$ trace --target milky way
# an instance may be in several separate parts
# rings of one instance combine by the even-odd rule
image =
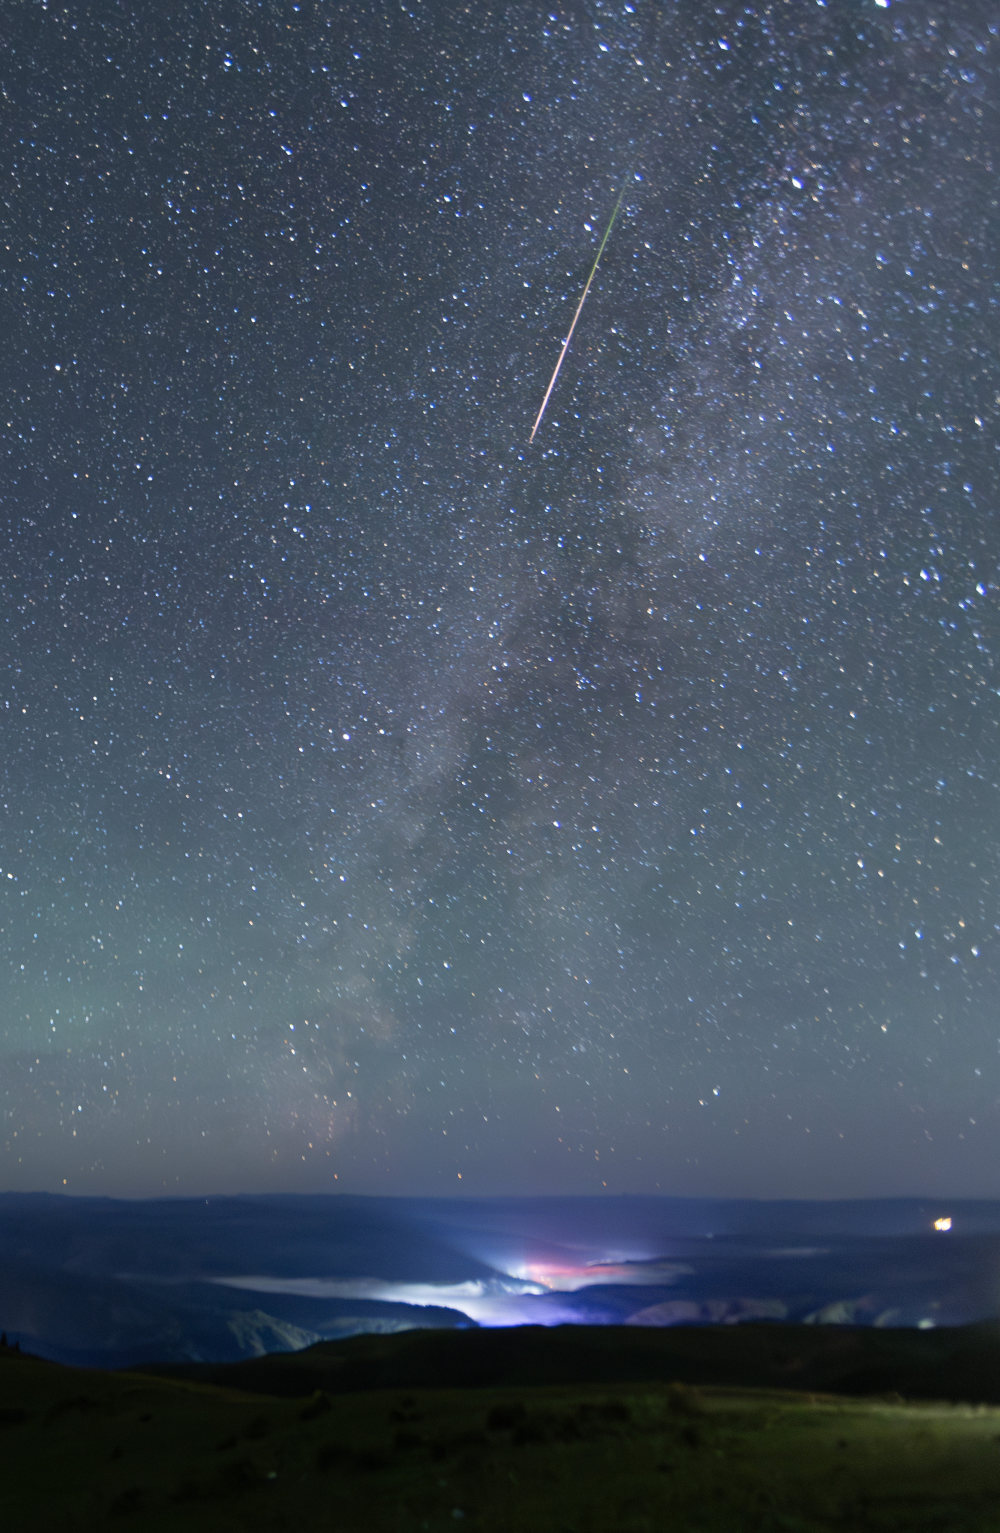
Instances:
[[[125,1193],[347,1189],[360,1192],[629,1191],[769,1196],[952,1192],[996,1197],[1000,1144],[1000,774],[997,165],[999,23],[987,0],[529,5],[83,4],[28,0],[7,17],[2,622],[0,1137],[6,1186]],[[621,184],[623,204],[536,439],[530,427]]]

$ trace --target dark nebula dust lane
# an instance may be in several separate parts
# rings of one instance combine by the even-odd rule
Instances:
[[[5,347],[0,584],[0,1131],[7,1188],[121,1194],[251,1191],[657,1193],[768,1197],[994,1193],[999,1142],[1000,794],[997,155],[999,21],[988,3],[603,3],[468,13],[452,6],[128,5],[30,1],[6,24]],[[540,421],[536,414],[571,324],[573,335]]]

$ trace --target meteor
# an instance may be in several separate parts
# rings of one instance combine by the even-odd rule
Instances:
[[[546,409],[564,359],[570,345],[575,328],[621,205],[629,178],[626,177],[606,228],[556,364],[529,437],[529,445],[533,442]]]

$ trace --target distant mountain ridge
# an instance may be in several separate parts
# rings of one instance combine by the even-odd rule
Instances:
[[[128,1201],[4,1193],[0,1197],[0,1327],[32,1353],[58,1361],[108,1368],[147,1362],[231,1362],[362,1333],[535,1323],[654,1327],[765,1321],[886,1327],[956,1326],[989,1319],[998,1312],[994,1275],[1000,1268],[1000,1202],[897,1199],[827,1203],[617,1197],[567,1198],[423,1199],[288,1195]]]

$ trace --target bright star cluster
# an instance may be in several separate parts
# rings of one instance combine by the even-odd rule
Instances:
[[[25,0],[7,22],[4,348],[0,904],[0,1139],[7,1187],[118,1193],[348,1189],[363,1192],[647,1192],[808,1197],[939,1192],[994,1197],[1000,1144],[1000,472],[998,17],[987,1],[583,0],[573,6],[343,3]],[[531,427],[622,185],[622,203],[535,441]]]

